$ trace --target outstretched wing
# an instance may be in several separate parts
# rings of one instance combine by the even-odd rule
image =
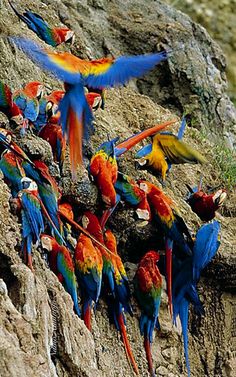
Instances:
[[[153,139],[153,143],[156,143],[163,151],[165,155],[171,163],[179,164],[184,163],[205,163],[206,159],[196,150],[180,140],[175,135],[169,134],[156,134]]]
[[[89,72],[83,74],[84,76],[86,85],[95,88],[107,87],[111,87],[119,85],[123,85],[131,79],[140,77],[153,68],[162,61],[167,59],[168,55],[166,51],[164,51],[159,53],[133,56],[121,56],[116,59],[112,58],[104,58],[90,62]]]

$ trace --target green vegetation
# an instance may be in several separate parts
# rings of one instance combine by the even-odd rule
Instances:
[[[221,176],[223,180],[226,184],[229,189],[235,188],[236,184],[236,153],[230,149],[221,142],[221,143],[214,146],[214,150],[213,151],[214,153],[215,163],[218,168],[221,172]]]

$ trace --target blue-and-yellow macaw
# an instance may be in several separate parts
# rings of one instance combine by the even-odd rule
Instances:
[[[119,85],[123,85],[132,78],[139,77],[147,72],[160,62],[167,59],[168,55],[165,51],[159,53],[135,56],[112,58],[103,58],[98,60],[88,61],[84,60],[65,52],[52,52],[42,48],[37,44],[30,40],[22,38],[13,37],[9,39],[20,48],[35,62],[43,68],[51,72],[65,83],[66,92],[59,106],[59,110],[61,113],[61,121],[63,132],[69,142],[70,150],[70,157],[73,176],[74,178],[77,166],[82,163],[82,139],[87,137],[92,128],[93,115],[85,97],[84,88],[87,85],[92,88],[98,88],[113,87]]]
[[[150,144],[141,149],[136,155],[137,158],[136,163],[138,168],[143,169],[147,168],[156,173],[160,174],[163,182],[165,181],[167,172],[170,168],[171,164],[196,163],[206,163],[206,159],[196,150],[185,143],[181,139],[186,125],[185,118],[181,125],[178,136],[171,133],[165,132],[157,134],[153,137],[153,140],[151,146]]]

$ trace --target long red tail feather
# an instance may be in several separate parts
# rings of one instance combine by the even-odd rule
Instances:
[[[92,328],[91,323],[91,309],[89,305],[88,304],[85,310],[84,309],[83,318],[84,322],[89,331],[91,332]]]
[[[118,317],[118,321],[121,333],[122,339],[124,344],[127,357],[130,361],[134,370],[134,371],[138,376],[139,374],[138,368],[129,342],[127,335],[126,330],[126,328],[124,322],[123,315],[121,312]]]
[[[148,338],[145,338],[144,341],[144,346],[146,354],[146,356],[148,364],[149,374],[150,372],[151,377],[155,377],[155,373],[153,367],[152,357],[151,352],[151,347],[150,342]]]
[[[116,148],[120,149],[125,148],[125,152],[126,151],[130,149],[138,143],[145,138],[154,134],[162,130],[168,126],[173,124],[178,121],[175,118],[174,120],[168,121],[162,124],[159,124],[152,127],[148,129],[143,131],[123,142],[117,145]]]
[[[165,252],[166,260],[166,267],[167,285],[167,291],[169,306],[171,316],[172,318],[172,247],[168,244],[168,240],[166,243],[166,254]]]
[[[70,157],[72,176],[73,181],[76,177],[76,172],[77,166],[82,164],[83,160],[82,155],[82,145],[83,131],[83,127],[82,123],[78,118],[77,114],[74,112],[72,108],[70,108],[68,114],[67,122],[68,122],[67,128],[68,130],[68,139],[70,151]]]

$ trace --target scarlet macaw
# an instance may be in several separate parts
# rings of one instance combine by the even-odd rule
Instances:
[[[42,17],[30,11],[26,11],[21,15],[9,0],[10,6],[18,17],[27,25],[29,29],[36,33],[38,37],[51,46],[55,47],[64,42],[70,42],[73,44],[75,36],[75,33],[71,30],[65,27],[52,28],[48,25],[46,21],[44,21]]]
[[[134,370],[137,375],[139,374],[137,365],[129,342],[127,335],[125,323],[125,319],[124,312],[128,312],[131,316],[133,313],[132,308],[130,302],[130,292],[127,275],[122,261],[117,252],[117,244],[116,239],[114,235],[110,230],[106,230],[104,236],[105,245],[114,253],[111,257],[114,270],[113,276],[114,280],[114,297],[111,299],[112,303],[111,307],[112,309],[114,321],[117,328],[120,331],[125,348],[126,352]]]
[[[129,287],[128,289],[126,274],[121,260],[117,253],[116,246],[116,242],[113,235],[111,233],[107,233],[106,239],[107,243],[105,241],[102,228],[97,218],[93,213],[86,211],[82,218],[83,227],[92,235],[109,249],[113,253],[108,253],[103,247],[99,247],[103,260],[103,275],[104,283],[108,286],[108,290],[111,295],[115,311],[114,316],[117,327],[121,332],[127,354],[133,366],[134,371],[138,374],[137,366],[136,364],[128,341],[124,324],[124,318],[121,314],[123,308],[131,314],[133,313],[129,301]],[[107,247],[108,245],[112,248],[111,249]]]
[[[59,105],[59,109],[61,113],[61,121],[63,132],[69,142],[70,150],[70,155],[73,177],[75,176],[77,165],[82,163],[82,138],[87,137],[92,128],[93,115],[85,97],[84,88],[87,85],[92,88],[102,88],[122,85],[132,78],[141,76],[163,60],[167,60],[167,52],[127,57],[113,58],[104,58],[92,61],[86,61],[65,52],[60,52],[56,53],[42,48],[37,44],[30,40],[22,38],[12,37],[11,40],[29,56],[29,57],[43,68],[50,71],[65,83],[66,93]]]
[[[146,192],[148,201],[150,206],[154,213],[155,217],[154,217],[163,232],[165,237],[166,259],[166,268],[167,286],[167,290],[170,308],[170,312],[172,315],[172,294],[171,290],[172,284],[172,254],[173,242],[175,242],[183,252],[186,255],[192,255],[192,251],[185,238],[192,244],[192,239],[187,227],[182,219],[179,214],[177,207],[170,197],[166,196],[163,191],[153,184],[147,181],[139,180],[139,185],[142,190]]]
[[[42,233],[41,237],[41,243],[44,249],[46,249],[51,255],[52,253],[51,260],[51,265],[54,270],[53,272],[57,275],[60,281],[62,280],[62,282],[65,288],[70,295],[74,304],[74,310],[79,317],[81,314],[80,309],[78,304],[77,285],[74,269],[73,261],[69,251],[65,246],[58,244],[56,240],[52,237]]]
[[[96,304],[99,298],[101,290],[102,277],[103,263],[103,259],[100,251],[92,242],[88,237],[83,234],[81,234],[78,239],[77,244],[74,255],[76,275],[80,283],[81,289],[82,298],[83,306],[82,310],[83,314],[83,318],[86,326],[91,332],[91,313],[93,301]]]
[[[0,81],[0,111],[4,113],[10,121],[12,121],[18,126],[22,127],[26,127],[28,121],[24,119],[23,114],[21,110],[13,101],[12,97],[12,93],[10,89],[7,85]]]
[[[157,262],[159,261],[159,254],[155,251],[148,251],[143,257],[140,262],[137,270],[135,276],[134,281],[135,295],[141,310],[140,327],[140,331],[144,338],[144,344],[148,365],[149,372],[152,377],[156,376],[153,366],[151,351],[151,344],[153,341],[153,332],[155,328],[161,329],[160,328],[158,317],[161,299],[162,285],[162,279],[161,275],[157,266]]]

